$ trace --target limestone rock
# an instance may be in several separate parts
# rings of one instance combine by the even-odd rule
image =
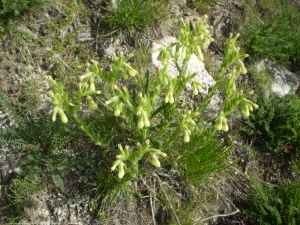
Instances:
[[[205,68],[203,62],[199,61],[196,55],[194,54],[193,53],[188,63],[187,72],[193,74],[193,73],[197,73],[197,75],[193,78],[196,80],[201,83],[205,85],[204,89],[200,90],[199,89],[200,93],[207,94],[208,92],[208,88],[214,86],[215,82]],[[162,68],[162,64],[157,58],[159,54],[159,50],[163,45],[167,46],[171,44],[172,42],[176,40],[176,37],[166,36],[160,40],[153,43],[151,59],[152,59],[152,69],[155,69],[161,66]],[[173,75],[175,77],[179,76],[179,72],[176,68],[175,63],[171,60],[170,59],[169,73]],[[187,91],[191,91],[192,89],[190,84],[186,84],[188,85],[186,87]],[[183,63],[181,59],[179,59],[177,64],[182,65],[182,62]],[[174,50],[175,52],[175,48],[174,46]]]
[[[198,74],[193,78],[206,86],[204,89],[199,90],[200,93],[205,95],[208,94],[208,89],[213,86],[214,86],[216,82],[214,80],[205,68],[203,62],[199,61],[196,55],[193,53],[188,63],[187,73],[194,73]],[[152,62],[150,69],[154,70],[163,65],[157,58],[159,54],[159,50],[163,45],[167,46],[171,44],[177,38],[169,36],[167,36],[157,41],[153,42],[152,52],[151,56]],[[213,118],[217,116],[222,101],[218,95],[215,95],[212,99],[205,112],[208,117]],[[176,77],[180,75],[176,67],[174,62],[170,60],[169,73]],[[187,91],[191,91],[193,89],[189,83],[185,86]],[[183,61],[181,59],[179,59],[177,64],[182,65]],[[175,46],[174,49],[175,52]]]
[[[297,75],[282,67],[277,65],[273,62],[269,60],[264,60],[263,63],[265,66],[270,72],[270,73],[274,75],[274,79],[271,85],[271,92],[277,96],[282,97],[288,94],[295,94],[295,93],[300,86],[300,79]]]

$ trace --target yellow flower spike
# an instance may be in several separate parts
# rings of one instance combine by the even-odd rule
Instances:
[[[64,123],[68,123],[68,119],[64,112],[61,108],[58,108],[58,113],[60,117],[62,122]]]

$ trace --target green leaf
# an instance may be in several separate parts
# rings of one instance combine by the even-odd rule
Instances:
[[[149,70],[147,70],[145,74],[144,85],[143,85],[144,87],[144,91],[145,95],[148,95],[149,79]]]
[[[52,175],[51,173],[52,180],[55,185],[63,191],[65,190],[64,183],[62,179],[60,174],[58,173],[53,173]]]

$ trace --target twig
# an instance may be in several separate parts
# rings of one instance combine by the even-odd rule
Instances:
[[[154,174],[154,176],[156,176],[159,182],[158,182],[163,192],[163,193],[165,196],[169,204],[171,209],[172,209],[174,215],[179,225],[181,225],[180,221],[177,215],[173,206],[168,197],[168,196],[163,187],[162,182],[157,174]]]
[[[252,9],[247,3],[243,1],[244,3],[250,10],[258,19],[263,25],[265,23],[260,19],[258,15],[256,15],[256,14]]]
[[[152,197],[153,197],[152,195],[153,189],[149,187],[148,186],[145,180],[143,178],[142,180],[143,184],[146,186],[149,193],[149,196],[143,196],[145,197],[149,197],[150,202],[151,212],[153,223],[153,225],[156,225],[155,215],[154,208],[155,210],[155,194],[153,199],[154,201],[152,201]],[[155,191],[155,186],[154,189]]]
[[[153,189],[149,190],[151,191],[150,194],[150,199],[151,209],[153,224],[156,225],[155,214],[154,215],[155,205],[155,179],[154,181],[154,185]],[[152,191],[154,192],[153,199],[153,203],[152,200]]]
[[[154,205],[152,201],[152,191],[150,191],[150,199],[149,197],[150,201],[151,211],[152,216],[153,224],[156,225],[156,223],[154,215]]]
[[[237,209],[236,211],[230,213],[224,214],[215,215],[204,219],[200,221],[202,222],[215,218],[221,217],[225,217],[236,214],[236,213],[241,212]]]

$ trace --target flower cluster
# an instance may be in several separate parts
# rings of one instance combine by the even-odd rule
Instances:
[[[254,108],[259,108],[256,104],[247,99],[250,95],[254,93],[253,91],[247,92],[249,93],[244,94],[242,90],[238,91],[235,84],[237,77],[241,74],[247,73],[247,71],[242,60],[249,56],[246,54],[240,54],[240,48],[236,46],[236,41],[240,34],[237,34],[234,38],[232,33],[230,37],[227,42],[227,47],[225,51],[225,57],[222,63],[221,68],[219,72],[219,77],[221,77],[221,81],[226,83],[225,95],[225,100],[218,116],[216,119],[215,126],[214,125],[215,130],[219,130],[228,131],[228,127],[227,120],[226,116],[229,114],[239,106],[242,108],[242,112],[245,117],[250,116],[249,111],[253,111]],[[233,66],[232,71],[225,75],[224,75],[226,71]]]
[[[117,154],[110,171],[118,170],[118,178],[122,179],[127,173],[134,177],[139,174],[138,168],[142,159],[156,167],[161,167],[161,158],[168,155],[159,149],[167,143],[164,138],[169,139],[174,136],[182,138],[185,143],[190,142],[192,136],[199,128],[200,121],[199,117],[215,94],[219,84],[225,85],[225,98],[211,135],[217,130],[228,131],[227,116],[238,107],[242,107],[242,113],[248,117],[250,112],[258,106],[247,99],[252,92],[246,94],[237,90],[235,83],[237,76],[247,72],[242,60],[248,55],[241,54],[235,44],[238,34],[235,38],[231,35],[228,41],[228,48],[225,52],[225,57],[218,75],[217,85],[210,89],[201,106],[197,106],[186,109],[179,109],[180,105],[177,101],[189,82],[193,91],[193,95],[197,95],[200,89],[205,88],[203,84],[194,79],[197,73],[189,74],[187,70],[189,60],[192,54],[196,54],[199,60],[203,60],[203,51],[213,40],[209,33],[211,28],[205,25],[207,17],[206,15],[203,19],[192,25],[184,22],[178,39],[169,45],[161,47],[158,59],[162,65],[153,75],[147,71],[143,77],[143,85],[132,89],[117,86],[119,78],[126,79],[135,77],[138,73],[127,61],[131,56],[124,56],[122,52],[117,56],[113,56],[111,70],[103,70],[95,60],[88,64],[88,72],[79,77],[78,88],[70,97],[64,90],[62,82],[58,83],[49,76],[45,77],[51,84],[50,93],[54,107],[53,111],[52,120],[55,121],[58,113],[63,123],[68,123],[67,115],[72,116],[75,123],[92,141],[108,151],[116,151],[112,144],[115,141],[119,141],[121,135],[114,136],[114,128],[109,137],[104,133],[109,129],[100,123],[97,123],[97,129],[81,118],[81,114],[77,112],[86,105],[97,113],[106,112],[111,109],[114,115],[121,124],[120,129],[126,128],[126,134],[123,141],[127,144],[123,149],[122,144],[118,144]],[[97,88],[101,82],[105,100],[98,99],[105,107],[99,107],[94,97],[102,93]],[[176,66],[179,75],[171,74],[169,68],[171,63]],[[149,82],[150,77],[154,77],[153,82]],[[230,67],[231,72],[225,74]]]
[[[152,165],[153,164],[156,168],[161,166],[159,159],[160,156],[164,157],[168,156],[160,150],[159,149],[151,148],[150,145],[150,140],[146,140],[144,146],[139,143],[137,143],[137,150],[131,153],[129,150],[129,146],[125,146],[125,150],[120,143],[118,146],[120,153],[120,154],[116,156],[116,160],[111,168],[111,171],[114,171],[118,166],[118,178],[121,179],[124,177],[125,173],[126,166],[125,161],[129,161],[130,164],[131,162],[131,168],[136,168],[139,161],[146,153],[148,155],[148,159]]]
[[[179,117],[178,120],[180,128],[183,130],[184,136],[184,142],[189,142],[190,140],[190,136],[192,132],[193,131],[198,128],[198,127],[193,119],[195,117],[199,116],[199,114],[201,113],[197,112],[192,113],[190,109],[186,114],[182,113]]]

